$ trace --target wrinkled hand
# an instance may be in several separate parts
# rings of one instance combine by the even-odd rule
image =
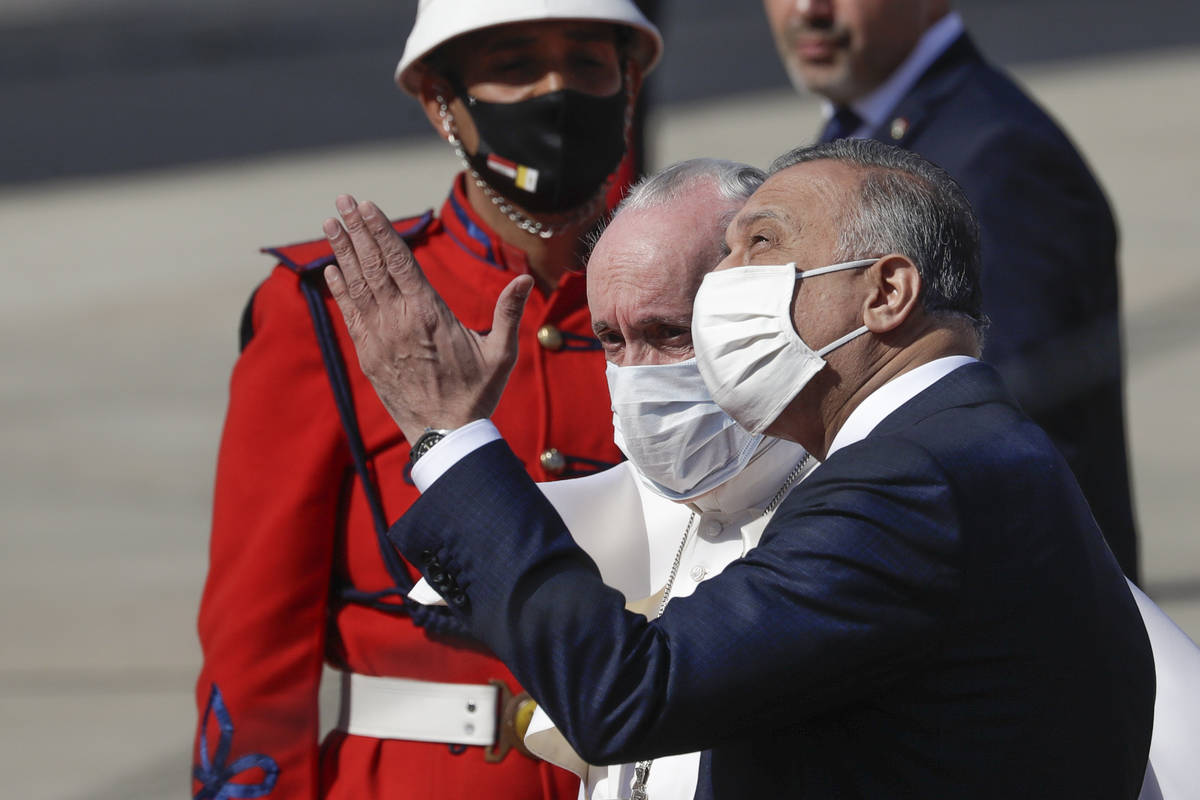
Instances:
[[[325,267],[325,280],[341,311],[358,354],[360,364],[383,403],[411,444],[429,427],[452,429],[492,415],[517,357],[517,331],[532,281],[527,275],[515,278],[497,300],[491,333],[483,336],[463,326],[428,282],[409,249],[377,206],[342,194],[336,201],[342,221],[327,219],[323,226],[339,265]]]

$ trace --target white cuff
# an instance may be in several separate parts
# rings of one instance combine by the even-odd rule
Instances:
[[[491,421],[485,418],[471,422],[459,428],[454,429],[432,447],[412,465],[411,476],[416,487],[423,493],[439,478],[459,461],[480,447],[501,438],[501,434]]]
[[[412,600],[423,605],[430,606],[446,606],[447,604],[443,598],[432,587],[423,576],[409,592],[407,597]]]

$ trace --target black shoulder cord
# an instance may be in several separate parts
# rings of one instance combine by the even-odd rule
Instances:
[[[356,472],[371,510],[378,546],[386,568],[394,584],[392,588],[374,592],[366,592],[349,585],[341,587],[339,594],[343,600],[395,613],[407,613],[415,624],[433,633],[466,636],[465,626],[444,607],[423,605],[408,599],[406,595],[414,585],[397,552],[387,537],[388,524],[379,491],[367,468],[366,449],[357,423],[349,380],[322,292],[312,276],[320,277],[321,270],[312,270],[301,275],[301,287],[308,305],[322,357]],[[401,597],[400,602],[384,598]]]

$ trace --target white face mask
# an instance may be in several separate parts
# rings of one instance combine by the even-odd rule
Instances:
[[[614,414],[614,442],[660,495],[675,501],[692,499],[721,485],[742,471],[764,437],[748,433],[714,403],[698,371],[695,358],[673,364],[618,367],[609,362],[606,372]]]
[[[795,281],[842,270],[868,267],[879,260],[875,258],[841,263],[797,273],[794,264],[731,268],[707,274],[697,294],[693,309],[692,335],[698,368],[716,403],[748,431],[761,434],[825,364],[823,356],[869,330],[864,325],[814,352],[797,334],[792,319],[792,300]]]

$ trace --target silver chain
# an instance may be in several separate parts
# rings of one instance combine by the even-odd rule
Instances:
[[[664,611],[680,566],[685,547],[690,534],[692,525],[696,518],[696,514],[694,510],[690,515],[685,527],[682,538],[678,547],[664,590],[663,594],[656,612],[655,618],[661,617]]]
[[[696,518],[696,514],[694,510],[689,517],[672,565],[657,611],[654,618],[661,617],[669,600],[671,591],[681,564],[683,554],[692,529],[692,525]],[[763,510],[762,517],[770,514],[778,507],[811,458],[810,454],[806,453],[803,459],[795,465],[780,488]],[[646,785],[653,760],[649,759],[636,762],[634,780],[629,800],[647,800]]]
[[[762,516],[765,516],[773,512],[783,500],[787,492],[799,476],[812,457],[806,452],[804,458],[794,466],[793,470],[788,475],[780,489],[764,509]]]

